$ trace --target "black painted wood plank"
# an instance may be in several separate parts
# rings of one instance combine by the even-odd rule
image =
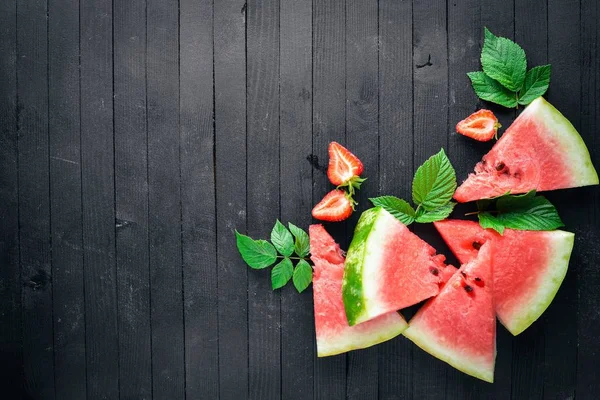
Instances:
[[[412,22],[412,1],[380,0],[379,5],[379,120],[378,124],[379,136],[379,193],[393,195],[409,200],[411,195],[410,187],[413,175],[413,107]],[[379,359],[378,364],[379,398],[387,400],[412,398],[412,360],[413,344],[402,336],[378,345]]]
[[[115,236],[114,169],[112,46],[112,1],[103,0],[99,1],[84,1],[80,2],[81,106],[81,149],[83,226],[85,307],[87,375],[87,395],[89,399],[104,398],[116,398],[119,392],[118,383],[119,366],[117,312]]]
[[[213,1],[206,0],[199,3],[195,1],[180,1],[180,127],[181,149],[182,243],[184,276],[185,354],[186,398],[219,398],[218,354],[217,285],[215,180],[214,160],[213,59]]]
[[[221,398],[234,400],[248,398],[248,348],[247,293],[248,269],[236,250],[234,230],[246,232],[246,81],[245,32],[246,6],[244,2],[231,0],[214,2],[214,61],[215,83],[215,141],[217,228],[218,303],[219,355],[219,385]]]
[[[281,219],[284,224],[290,222],[306,230],[311,222],[312,194],[312,179],[313,171],[307,159],[312,151],[312,0],[282,0],[280,6],[280,107],[279,111],[280,125],[280,203]],[[281,290],[281,398],[286,399],[305,399],[313,397],[314,377],[315,335],[312,288],[308,289],[300,295],[291,283]]]
[[[543,316],[545,325],[544,398],[551,399],[559,398],[563,399],[574,398],[577,375],[577,271],[580,264],[580,247],[576,246],[568,272],[553,302]],[[547,39],[548,63],[552,64],[551,86],[546,98],[572,122],[576,128],[580,130],[581,88],[581,79],[580,12],[579,1],[558,1],[550,0],[548,4],[548,22]],[[578,233],[587,227],[589,215],[588,196],[580,196],[577,191],[557,191],[551,199],[558,208],[566,225],[565,229]]]
[[[17,5],[17,52],[18,112],[19,228],[19,235],[22,285],[22,322],[24,379],[25,393],[50,399],[55,397],[54,378],[54,355],[53,332],[50,225],[48,115],[47,2],[25,1]]]
[[[0,172],[0,252],[0,283],[0,324],[3,328],[0,332],[0,352],[4,360],[0,365],[0,386],[6,389],[6,393],[17,398],[22,398],[22,382],[23,370],[22,347],[21,288],[19,257],[18,181],[18,143],[17,120],[17,57],[16,2],[0,2]]]
[[[356,196],[358,203],[356,211],[349,220],[349,228],[354,227],[362,211],[372,206],[367,198],[377,196],[379,179],[378,162],[379,141],[378,132],[378,21],[378,5],[376,0],[347,0],[346,7],[346,143],[351,151],[361,159],[365,168],[363,176],[369,177]],[[365,350],[350,352],[347,357],[347,399],[378,398],[378,350],[373,347]]]
[[[524,332],[513,339],[512,398],[542,398],[543,394],[544,374],[544,354],[545,350],[544,337],[547,329],[542,318]],[[528,68],[547,63],[547,5],[545,0],[537,0],[526,2],[515,2],[515,41],[523,47],[527,55]]]
[[[413,87],[414,133],[413,137],[414,157],[413,168],[416,168],[432,155],[447,147],[448,141],[448,103],[448,82],[447,13],[445,1],[415,1],[413,5]],[[412,381],[414,398],[420,399],[425,398],[439,399],[445,397],[446,383],[446,374],[452,368],[421,350],[415,348],[413,352],[413,377]],[[442,248],[443,242],[431,224],[418,224],[413,228],[416,234],[437,249]]]
[[[148,154],[149,214],[151,319],[152,339],[152,388],[153,398],[162,399],[182,398],[184,394],[185,379],[184,356],[184,333],[182,277],[180,171],[179,108],[179,74],[178,7],[176,3],[159,0],[147,2],[147,50],[148,54],[147,71]]]
[[[346,82],[345,55],[345,1],[318,0],[313,2],[313,136],[312,159],[314,165],[319,165],[321,169],[313,172],[313,205],[321,200],[324,195],[333,189],[325,173],[328,160],[328,144],[334,140],[345,145],[345,86]],[[318,399],[342,399],[346,397],[346,354],[315,359],[314,397]],[[339,242],[342,248],[346,249],[350,240],[346,232],[346,224],[328,224],[327,229]]]
[[[247,179],[248,194],[247,203],[247,233],[253,237],[268,237],[275,221],[279,214],[279,31],[279,0],[272,0],[260,2],[248,2],[246,11],[247,27]],[[249,374],[249,398],[273,399],[281,396],[280,324],[280,293],[271,290],[270,269],[259,271],[252,271],[249,275],[248,284]]]
[[[52,278],[54,291],[53,302],[56,398],[86,398],[85,315],[83,271],[81,180],[79,69],[79,1],[57,2],[53,0],[48,3],[49,93],[49,138],[52,256],[53,265]]]
[[[116,248],[118,308],[119,356],[119,388],[121,398],[152,398],[150,299],[148,220],[147,132],[146,95],[146,18],[145,1],[114,0],[114,98],[115,172]]]
[[[574,208],[587,216],[576,231],[575,256],[570,265],[571,273],[575,268],[577,272],[578,298],[577,331],[578,337],[576,396],[579,399],[595,399],[600,391],[600,381],[597,376],[600,347],[597,342],[600,335],[600,315],[597,310],[599,300],[598,285],[600,278],[598,267],[600,263],[600,251],[597,245],[600,241],[600,193],[599,186],[579,189],[579,199],[584,199],[586,207]],[[581,48],[580,64],[581,72],[580,132],[590,152],[593,163],[597,170],[600,168],[600,141],[598,137],[600,117],[600,26],[597,21],[600,16],[600,4],[595,1],[583,0],[581,4],[580,22]]]

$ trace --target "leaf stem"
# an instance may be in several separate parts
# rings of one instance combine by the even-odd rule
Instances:
[[[308,261],[309,259],[310,258],[305,258],[299,257],[289,256],[291,257],[287,257],[288,258],[292,260],[303,260]],[[285,256],[279,255],[277,255],[277,258],[281,259],[286,258]]]

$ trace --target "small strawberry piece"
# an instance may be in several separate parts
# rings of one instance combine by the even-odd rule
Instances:
[[[344,190],[335,189],[326,194],[325,197],[312,209],[312,216],[317,219],[325,221],[336,222],[347,219],[353,213],[353,203]]]
[[[481,109],[460,122],[456,126],[456,131],[463,135],[479,141],[489,141],[492,137],[496,137],[498,128],[501,126],[493,113],[489,110]]]
[[[339,186],[348,184],[354,177],[360,176],[363,171],[363,164],[358,158],[347,149],[338,143],[336,142],[331,142],[328,149],[329,155],[329,164],[327,174],[329,179],[332,184]]]

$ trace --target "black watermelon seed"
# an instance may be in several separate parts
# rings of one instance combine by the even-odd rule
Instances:
[[[481,248],[482,244],[480,242],[476,241],[475,240],[472,244],[473,248],[476,248],[474,249],[479,250]]]
[[[496,166],[496,170],[499,171],[503,170],[505,168],[505,164],[502,162],[501,162]]]
[[[476,285],[480,286],[480,287],[484,286],[484,283],[482,279],[478,277],[477,276],[474,280]]]
[[[467,293],[471,293],[473,290],[473,288],[469,285],[465,285],[464,288]]]
[[[466,273],[462,271],[460,271],[461,275],[466,278]]]
[[[431,266],[430,271],[434,276],[437,276],[439,274],[439,270],[437,268],[433,267],[432,268]]]

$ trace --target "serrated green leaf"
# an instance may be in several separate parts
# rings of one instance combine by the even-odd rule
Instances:
[[[303,292],[310,284],[312,281],[312,267],[304,260],[300,260],[296,266],[293,273],[293,281],[294,285],[299,293]]]
[[[290,222],[288,225],[291,232],[295,239],[294,247],[294,251],[298,257],[302,258],[308,256],[310,249],[310,242],[309,235],[303,230]]]
[[[483,100],[498,104],[508,108],[513,108],[517,106],[517,101],[515,93],[505,88],[499,83],[485,74],[484,72],[478,71],[476,72],[471,72],[467,73],[471,81],[474,90],[477,96]]]
[[[271,241],[279,253],[285,256],[291,256],[294,250],[294,240],[291,233],[288,230],[279,220],[277,220],[272,230],[271,235]]]
[[[524,84],[519,93],[519,104],[526,105],[530,103],[538,97],[544,95],[549,87],[551,71],[551,65],[545,65],[541,66],[537,66],[529,70],[526,75]]]
[[[427,223],[439,221],[445,219],[452,213],[455,203],[451,202],[447,204],[430,211],[419,209],[416,216],[416,222],[421,223]]]
[[[412,194],[413,202],[426,210],[431,211],[446,204],[451,200],[457,185],[455,171],[442,148],[438,153],[434,155],[424,162],[417,170],[414,177],[412,187]]]
[[[527,208],[532,202],[536,195],[536,190],[532,190],[524,194],[514,195],[506,194],[498,198],[497,197],[496,207],[500,212],[504,212],[508,211],[512,209],[523,208]]]
[[[487,212],[480,212],[478,216],[480,226],[485,229],[492,229],[496,231],[502,236],[505,228],[504,224],[491,214]]]
[[[505,227],[513,229],[524,230],[554,230],[564,225],[555,207],[543,196],[537,196],[530,200],[526,206],[515,208],[511,211],[500,214],[497,217]]]
[[[293,265],[290,259],[286,257],[281,262],[274,266],[271,273],[272,290],[278,289],[286,285],[292,277],[293,273]]]
[[[481,62],[483,70],[489,77],[495,80],[508,89],[514,92],[520,91],[525,81],[527,65],[525,51],[517,44],[511,40],[501,37],[497,37],[485,27],[484,39],[484,43],[481,55]]]
[[[415,217],[415,211],[409,203],[402,199],[398,198],[394,196],[382,196],[378,197],[369,199],[375,207],[380,206],[391,214],[397,219],[404,224],[408,226],[414,221]]]
[[[275,247],[265,240],[254,240],[246,235],[240,234],[236,229],[236,245],[244,261],[253,269],[260,269],[265,268],[273,264],[277,258],[277,253]]]

